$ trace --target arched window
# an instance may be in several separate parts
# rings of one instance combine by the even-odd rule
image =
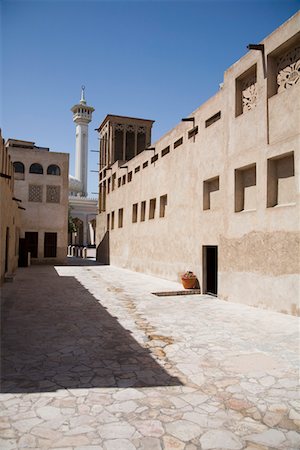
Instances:
[[[35,163],[30,166],[29,173],[39,174],[43,174],[43,168],[39,163]]]
[[[61,174],[59,166],[55,165],[49,165],[47,169],[47,174],[51,175],[55,175],[59,176]]]
[[[15,174],[16,173],[24,173],[24,164],[21,162],[14,162],[13,164]]]

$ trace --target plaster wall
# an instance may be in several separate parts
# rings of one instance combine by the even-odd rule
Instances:
[[[14,195],[13,187],[14,185],[12,164],[6,149],[0,131],[0,170],[1,174],[0,181],[0,284],[3,283],[5,274],[10,274],[14,273],[18,265],[18,245],[20,225],[20,212],[18,208],[18,203],[13,199]],[[7,259],[7,267],[4,266]],[[5,175],[11,178],[4,178]]]
[[[109,251],[109,263],[173,280],[178,280],[183,272],[190,270],[196,273],[202,289],[205,284],[205,268],[203,262],[203,246],[218,246],[218,296],[222,299],[294,314],[298,314],[299,280],[299,153],[300,149],[299,122],[300,82],[273,96],[268,95],[268,79],[265,64],[269,54],[294,37],[300,29],[299,13],[263,41],[265,54],[260,51],[251,51],[226,71],[224,75],[224,85],[216,95],[191,114],[199,132],[190,139],[188,133],[193,126],[192,122],[182,122],[154,144],[157,161],[150,163],[154,152],[146,150],[125,164],[129,168],[121,170],[116,162],[107,173],[107,178],[116,172],[116,179],[132,171],[132,181],[118,187],[106,195],[106,210],[97,217],[97,245],[100,246],[104,238]],[[268,159],[291,153],[294,161],[294,174],[290,179],[278,178],[279,204],[267,208],[269,183]],[[248,109],[238,115],[236,105],[238,80],[250,71],[254,66],[256,71],[256,98],[252,97]],[[211,209],[203,209],[204,181],[219,176],[219,190],[211,194]],[[255,166],[255,181],[253,185],[248,176],[243,177],[237,193],[236,170],[244,170]],[[159,202],[162,195],[167,195],[166,217],[159,217]],[[156,198],[155,219],[149,219],[149,200]],[[205,121],[221,110],[221,119],[207,127]],[[239,194],[244,197],[244,205],[240,211],[236,211],[236,198]],[[141,223],[140,216],[141,204],[146,200],[146,220]],[[132,223],[132,207],[138,203],[138,219],[136,223]],[[123,227],[118,229],[118,211],[123,208]],[[174,142],[183,137],[183,144],[174,149]],[[170,152],[162,157],[161,150],[170,145]],[[111,214],[114,210],[114,230],[111,229]],[[110,214],[110,227],[107,229],[107,218]],[[284,198],[293,199],[286,204]],[[147,160],[148,166],[142,167]],[[141,169],[134,173],[137,166]]]
[[[20,237],[25,238],[25,232],[38,232],[38,257],[31,260],[32,263],[47,263],[63,261],[67,253],[68,210],[68,177],[69,155],[64,153],[51,152],[43,150],[28,149],[13,147],[7,147],[13,162],[20,161],[25,165],[24,179],[15,179],[15,196],[22,201],[21,205],[26,210],[22,210],[21,219],[21,233]],[[44,258],[44,234],[47,232],[57,233],[57,254],[56,258]],[[46,201],[46,192],[47,186],[58,186],[60,189],[60,203],[50,203]],[[29,201],[29,185],[38,185],[42,186],[42,202]],[[29,173],[29,169],[32,163],[38,163],[42,165],[43,169],[43,174],[37,174]],[[52,164],[58,165],[62,175],[47,175],[47,167]]]

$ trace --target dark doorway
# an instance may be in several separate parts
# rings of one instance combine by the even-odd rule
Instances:
[[[19,255],[18,266],[21,267],[27,267],[28,265],[28,243],[26,239],[24,238],[20,238],[19,241]]]
[[[44,241],[44,257],[56,257],[57,253],[57,233],[45,232]]]
[[[32,253],[31,254],[31,258],[37,258],[38,256],[38,232],[25,232],[25,238],[27,242],[28,248],[28,252]]]
[[[217,295],[217,289],[218,267],[218,246],[203,246],[203,292],[208,294]]]
[[[9,249],[9,227],[7,227],[6,230],[6,238],[5,255],[5,274],[8,270],[8,265]]]

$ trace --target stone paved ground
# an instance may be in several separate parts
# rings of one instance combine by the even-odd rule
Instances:
[[[243,449],[300,449],[300,399],[297,390],[298,374],[298,318],[225,302],[206,296],[155,297],[150,292],[179,289],[179,284],[112,267],[95,265],[91,262],[71,260],[69,267],[33,266],[27,269],[19,269],[15,281],[4,285],[2,296],[2,344],[0,434],[0,450],[28,448],[78,450],[173,450]]]

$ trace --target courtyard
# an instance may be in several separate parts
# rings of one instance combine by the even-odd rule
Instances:
[[[263,450],[300,448],[300,399],[297,390],[299,375],[299,318],[224,301],[205,295],[183,295],[155,296],[153,292],[176,292],[183,288],[177,283],[110,266],[102,266],[93,262],[69,258],[69,264],[64,266],[34,266],[18,270],[14,283],[5,283],[1,295],[1,315],[2,323],[0,449],[7,450],[22,448],[80,450],[186,450],[233,449]]]

